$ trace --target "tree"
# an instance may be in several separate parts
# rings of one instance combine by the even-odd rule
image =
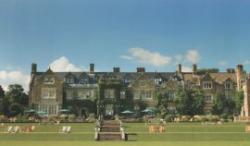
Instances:
[[[17,84],[12,84],[14,85],[9,85],[8,90],[5,95],[5,96],[3,100],[4,108],[3,106],[4,112],[4,114],[10,116],[15,116],[19,114],[22,114],[25,107],[26,108],[28,105],[28,96],[24,91],[24,90],[22,86]]]
[[[233,99],[231,98],[227,98],[224,93],[220,93],[222,92],[218,93],[217,93],[213,101],[213,105],[214,104],[212,109],[212,113],[218,115],[222,115],[220,116],[224,115],[228,116],[229,115],[233,115],[235,110],[235,103]]]
[[[208,69],[199,69],[197,72],[197,74],[201,75],[199,74],[212,73],[218,73],[219,71],[219,69],[215,68],[212,68]]]
[[[7,99],[12,103],[18,103],[24,106],[27,106],[28,104],[28,96],[24,91],[23,87],[21,85],[17,84],[12,84],[14,85],[9,85],[8,87],[8,91],[6,93],[5,98],[9,98]]]
[[[4,91],[1,85],[0,86],[0,102],[4,97]]]
[[[203,114],[203,111],[205,103],[204,98],[203,91],[199,89],[195,89],[187,88],[183,89],[181,88],[177,90],[176,98],[175,99],[176,109],[179,114],[184,115],[190,115],[192,116],[198,114]]]
[[[158,101],[157,106],[160,112],[161,117],[164,118],[166,118],[164,117],[168,114],[173,115],[174,113],[174,111],[172,110],[170,110],[170,106],[174,105],[174,97],[173,99],[170,95],[170,92],[166,92],[162,94],[161,93],[156,96],[157,100]]]
[[[89,113],[96,113],[96,101],[94,101],[86,99],[85,100],[79,99],[76,97],[75,97],[71,100],[67,101],[67,106],[64,108],[69,108],[69,110],[77,116],[83,116],[88,117]]]
[[[193,106],[193,114],[195,115],[202,114],[204,113],[205,99],[204,95],[203,90],[199,89],[195,89],[190,92],[192,92],[191,95],[193,99],[192,108]]]
[[[235,103],[235,110],[234,111],[235,115],[240,115],[241,109],[243,104],[244,96],[244,92],[242,91],[237,91],[233,99]]]
[[[9,115],[11,116],[15,116],[21,113],[23,113],[24,109],[24,106],[20,105],[22,104],[16,103],[12,103],[9,108]]]
[[[4,91],[1,85],[0,86],[0,114],[3,114],[4,108],[3,109],[4,105],[3,103],[4,95]]]

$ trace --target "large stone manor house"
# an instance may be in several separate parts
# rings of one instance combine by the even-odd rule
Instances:
[[[160,93],[168,94],[169,97],[174,98],[176,89],[180,87],[184,88],[188,87],[195,88],[201,88],[204,92],[206,105],[204,111],[209,112],[213,104],[213,99],[217,93],[224,93],[226,97],[231,98],[234,96],[236,91],[243,89],[245,94],[244,105],[242,109],[242,115],[249,116],[248,101],[250,94],[250,81],[247,74],[244,70],[242,65],[237,65],[236,69],[229,69],[225,72],[199,72],[197,65],[193,64],[191,72],[182,72],[182,64],[177,65],[177,70],[173,72],[146,72],[145,67],[138,67],[135,72],[122,72],[119,67],[114,67],[112,72],[96,72],[95,69],[94,64],[90,64],[89,71],[85,72],[55,72],[50,68],[44,72],[37,71],[37,65],[32,63],[31,74],[31,78],[29,96],[29,104],[37,110],[46,112],[50,115],[57,115],[61,109],[71,109],[78,106],[77,115],[84,115],[87,113],[94,113],[106,115],[112,115],[119,114],[121,110],[130,109],[139,110],[141,101],[143,102],[145,107],[153,107],[157,105],[156,95]],[[83,104],[78,104],[74,101],[83,102]],[[170,106],[173,111],[175,106]]]

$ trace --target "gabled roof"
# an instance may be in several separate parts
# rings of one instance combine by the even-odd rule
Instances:
[[[199,75],[191,73],[184,73],[182,74],[183,76],[184,81],[189,81],[195,83],[199,82],[201,80],[208,79],[210,78],[216,82],[220,84],[222,84],[227,80],[229,79],[233,81],[234,82],[236,82],[237,78],[236,80],[236,74],[234,73],[221,72],[217,73],[211,73]]]
[[[238,81],[237,80],[236,75],[235,73],[224,73],[220,72],[222,73],[212,73],[210,74],[213,79],[217,82],[221,84],[222,84],[227,80],[229,79],[233,81],[234,82]]]

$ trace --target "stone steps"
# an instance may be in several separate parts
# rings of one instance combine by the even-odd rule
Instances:
[[[120,127],[112,126],[104,126],[100,128],[100,131],[103,132],[120,132]]]
[[[122,140],[121,133],[119,132],[120,133],[107,132],[109,133],[105,132],[105,133],[100,132],[99,134],[98,132],[98,140],[101,141],[118,141]]]
[[[101,122],[100,127],[100,132],[98,132],[98,139],[96,140],[103,141],[118,141],[122,140],[122,132],[120,130],[121,126],[119,121],[111,120],[105,120]]]

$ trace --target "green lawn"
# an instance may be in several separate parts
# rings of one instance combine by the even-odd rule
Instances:
[[[124,124],[125,130],[128,132],[133,132],[138,133],[137,141],[121,142],[98,142],[94,141],[94,124],[89,124],[85,123],[83,124],[71,124],[49,125],[41,125],[35,124],[36,128],[35,132],[27,134],[22,133],[16,134],[9,134],[5,133],[8,125],[6,124],[2,127],[0,127],[0,146],[9,146],[13,145],[24,146],[55,146],[53,145],[67,146],[74,145],[101,146],[105,145],[110,146],[153,146],[167,145],[176,146],[201,146],[211,146],[209,145],[218,146],[245,146],[243,145],[250,146],[250,134],[245,133],[245,123],[228,123],[220,125],[202,125],[199,123],[189,123],[167,124],[167,132],[163,134],[149,134],[146,124]],[[64,125],[68,125],[72,126],[72,133],[68,134],[59,134],[58,131]],[[28,124],[18,124],[19,126],[24,126]],[[17,124],[10,124],[13,125],[17,125]]]

